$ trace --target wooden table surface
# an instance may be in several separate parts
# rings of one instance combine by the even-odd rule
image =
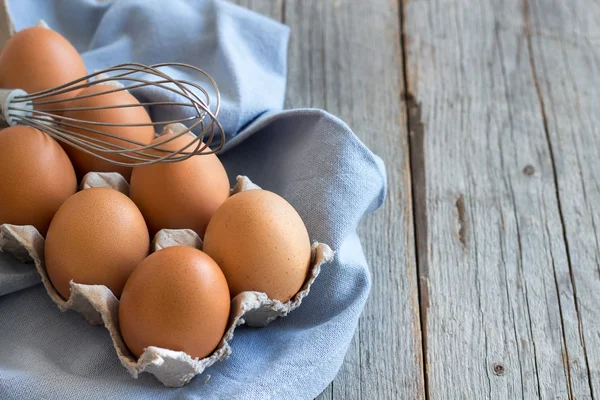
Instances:
[[[585,0],[237,0],[241,4],[291,26],[287,107],[320,107],[340,116],[372,150],[386,161],[389,189],[385,207],[366,218],[360,228],[373,279],[372,292],[341,371],[318,399],[484,399],[549,398],[600,399],[600,242],[598,238],[600,222],[600,99],[600,2]]]
[[[589,0],[238,0],[239,3],[291,26],[287,107],[319,106],[341,117],[369,147],[386,161],[389,189],[386,206],[364,220],[361,231],[373,278],[372,292],[341,371],[319,399],[484,399],[549,398],[600,399],[600,108],[600,2]]]

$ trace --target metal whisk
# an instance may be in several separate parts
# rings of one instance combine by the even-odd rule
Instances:
[[[199,68],[184,63],[163,63],[150,66],[136,63],[125,63],[102,70],[54,88],[29,94],[20,89],[0,89],[0,122],[10,126],[17,125],[31,126],[46,133],[55,139],[108,162],[118,165],[128,167],[153,164],[159,162],[175,162],[184,160],[196,155],[212,154],[220,150],[225,143],[225,135],[222,127],[217,118],[220,105],[220,94],[215,81],[209,74]],[[191,110],[191,115],[166,121],[154,121],[150,123],[102,123],[71,118],[58,114],[67,111],[99,110],[104,109],[132,107],[156,107],[154,106],[183,107]],[[151,86],[175,94],[177,101],[153,101],[113,106],[51,108],[58,103],[67,103],[74,100],[127,90],[131,90]],[[168,125],[166,124],[183,123],[187,129],[179,131],[170,138],[151,144],[144,143],[103,132],[102,127],[112,126],[129,127]],[[210,96],[207,90],[198,84],[190,81],[174,79],[158,69],[164,67],[173,67],[195,71],[205,77],[212,87],[216,99],[213,112],[211,111]],[[175,151],[162,146],[198,127],[200,131],[191,143]],[[73,131],[70,128],[112,138],[134,146],[127,147]],[[109,85],[106,91],[84,95],[76,94],[79,90],[95,85]],[[218,145],[214,150],[209,147],[215,138],[215,129],[220,138]],[[128,160],[119,161],[107,157],[117,155],[124,157]],[[57,99],[53,96],[72,93],[72,97]],[[37,109],[41,105],[44,109]]]

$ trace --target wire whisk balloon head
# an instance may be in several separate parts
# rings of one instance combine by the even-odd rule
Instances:
[[[212,77],[201,69],[184,63],[164,63],[148,66],[136,63],[124,63],[101,70],[54,88],[34,93],[27,93],[19,88],[9,89],[0,89],[0,121],[10,126],[23,125],[39,129],[60,142],[107,162],[125,167],[148,165],[160,162],[178,162],[196,155],[212,154],[220,151],[225,142],[225,133],[217,118],[220,106],[220,94],[216,83]],[[77,118],[78,113],[101,112],[105,110],[124,109],[132,107],[144,107],[152,113],[171,116],[167,120],[153,121],[96,121]],[[121,135],[111,133],[116,127],[131,129],[151,126],[154,132],[158,127],[176,123],[183,124],[184,129],[179,129],[167,138],[146,143]],[[140,100],[124,104],[103,104],[100,97],[124,91],[139,93]],[[163,72],[165,68],[184,71],[193,75],[195,81],[202,79],[209,83],[208,89],[198,83],[182,79],[176,79]],[[172,141],[193,132],[192,140],[182,147],[174,149]],[[100,100],[90,105],[81,106],[82,102],[95,97]],[[99,86],[92,91],[87,88]]]

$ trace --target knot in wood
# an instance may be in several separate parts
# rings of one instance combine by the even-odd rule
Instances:
[[[523,170],[523,173],[528,176],[532,176],[535,172],[535,168],[531,165],[527,165]]]
[[[493,371],[495,375],[500,376],[504,375],[505,371],[505,368],[503,364],[501,363],[494,363],[493,366]]]

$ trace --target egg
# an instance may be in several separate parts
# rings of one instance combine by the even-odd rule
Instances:
[[[218,263],[226,277],[232,297],[244,291],[253,291],[264,292],[272,299],[287,301],[299,291],[307,276],[311,259],[311,248],[307,230],[301,218],[294,208],[284,199],[276,194],[265,190],[248,190],[233,195],[218,208],[209,223],[205,234],[203,250]]]
[[[152,236],[161,229],[191,229],[203,236],[208,222],[215,211],[229,196],[230,192],[228,176],[223,166],[215,154],[194,155],[186,160],[173,163],[159,163],[147,166],[135,167],[131,179],[130,195],[133,201],[137,204],[145,218]],[[191,134],[186,134],[160,146],[170,150],[177,150],[192,142],[194,138]],[[168,133],[155,139],[154,143],[167,140],[176,134]],[[196,145],[192,145],[187,151],[192,151]]]
[[[226,280],[216,263],[203,252],[192,247],[176,246],[160,250],[150,255],[137,266],[126,283],[119,305],[119,325],[124,342],[134,355],[139,357],[147,346],[154,346],[177,351],[182,351],[194,358],[204,358],[213,352],[223,336],[228,323],[230,308],[230,298]]]
[[[66,199],[77,191],[77,183],[74,170],[67,156],[59,144],[46,134],[32,127],[20,126],[15,126],[0,130],[0,148],[3,154],[0,158],[0,224],[27,225],[33,225],[41,234],[45,235],[51,220],[56,212]]]
[[[151,124],[152,122],[146,110],[142,106],[122,108],[113,108],[90,110],[71,110],[72,108],[89,107],[116,107],[131,104],[139,104],[138,100],[126,90],[110,93],[98,94],[116,89],[111,86],[99,84],[88,87],[80,92],[78,96],[96,95],[71,101],[68,105],[69,109],[63,113],[65,118],[72,118],[94,123],[115,124]],[[82,122],[64,121],[74,124],[77,128],[65,126],[69,130],[92,138],[128,148],[132,148],[140,146],[94,132],[90,132],[80,128],[94,129],[102,132],[138,142],[144,145],[149,144],[154,139],[155,135],[153,126],[100,126]],[[89,172],[118,172],[129,181],[132,167],[119,166],[93,156],[66,144],[65,149],[74,165],[79,178]],[[94,152],[112,160],[132,162],[132,160],[120,155],[105,153],[96,150]]]
[[[121,192],[108,188],[92,188],[83,190],[68,198],[59,209],[51,223],[47,235],[45,246],[45,265],[51,283],[61,296],[67,300],[70,296],[70,280],[82,284],[107,286],[116,297],[120,296],[126,281],[133,270],[149,253],[149,234],[142,215],[133,202]]]
[[[12,36],[0,53],[0,88],[19,88],[31,93],[49,89],[86,76],[86,70],[83,60],[74,47],[60,34],[50,29],[42,27],[32,27],[20,31]],[[74,91],[43,99],[39,101],[60,100],[73,96],[78,91]],[[39,109],[45,109],[64,108],[65,102],[36,106]]]

